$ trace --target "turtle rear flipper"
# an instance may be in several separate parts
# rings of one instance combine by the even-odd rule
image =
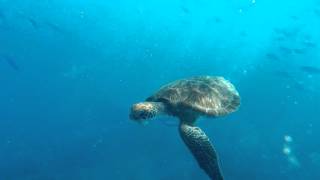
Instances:
[[[224,179],[221,171],[219,165],[218,157],[214,148],[209,139],[203,131],[198,127],[193,126],[182,122],[180,125],[179,131],[182,138],[184,142],[192,153],[193,155],[196,159],[199,165],[208,175],[212,180],[222,180]]]

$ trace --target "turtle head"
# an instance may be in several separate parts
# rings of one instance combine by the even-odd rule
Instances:
[[[146,122],[146,120],[154,118],[157,114],[158,112],[157,107],[154,103],[150,102],[143,102],[139,103],[132,105],[130,115],[130,119],[131,119],[138,122],[142,123]]]

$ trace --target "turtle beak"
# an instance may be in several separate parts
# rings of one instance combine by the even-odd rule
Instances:
[[[131,120],[138,121],[142,119],[143,119],[142,113],[143,115],[143,109],[140,109],[142,108],[138,105],[140,104],[134,104],[131,108],[129,117],[130,117]]]
[[[129,116],[129,118],[132,120],[136,120],[134,121],[139,120],[139,115],[135,112],[133,112],[132,108]]]
[[[130,116],[130,119],[138,122],[141,123],[151,118],[151,114],[150,111],[145,104],[146,103],[136,103],[138,104],[134,104],[131,108],[129,118]]]

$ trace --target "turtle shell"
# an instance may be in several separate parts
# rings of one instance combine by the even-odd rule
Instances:
[[[159,102],[163,102],[168,107],[167,109],[169,114],[178,116],[186,112],[198,113],[198,115],[215,116],[219,116],[226,115],[232,112],[236,111],[240,104],[240,98],[239,94],[233,85],[227,80],[222,77],[212,76],[198,76],[185,79],[178,80],[170,83],[160,88],[158,92],[146,99],[146,101]]]

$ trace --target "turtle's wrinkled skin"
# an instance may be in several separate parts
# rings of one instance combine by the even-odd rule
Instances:
[[[153,95],[147,98],[145,102],[141,102],[133,105],[131,109],[130,118],[138,122],[143,122],[160,114],[165,114],[177,117],[180,121],[179,131],[182,139],[198,162],[200,167],[206,172],[211,179],[216,180],[223,180],[223,178],[219,165],[218,157],[211,142],[204,132],[198,127],[194,125],[198,117],[202,116],[211,117],[217,117],[226,115],[237,110],[240,105],[240,98],[239,94],[233,85],[222,77],[210,76],[199,76],[175,81],[160,88],[160,90]]]

